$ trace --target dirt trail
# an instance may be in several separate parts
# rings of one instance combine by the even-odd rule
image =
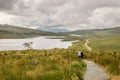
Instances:
[[[84,60],[87,65],[86,71],[84,75],[84,80],[108,80],[106,74],[103,69],[93,62],[86,60]],[[92,48],[88,46],[89,42],[90,42],[88,38],[85,43],[85,45],[89,51],[92,51]]]
[[[88,46],[89,42],[90,42],[88,38],[85,43],[85,45],[89,51],[92,51],[92,48]]]
[[[101,68],[96,64],[92,62],[85,60],[84,59],[85,63],[86,61],[87,67],[86,71],[84,75],[84,80],[108,80],[106,76],[106,74],[102,68]]]

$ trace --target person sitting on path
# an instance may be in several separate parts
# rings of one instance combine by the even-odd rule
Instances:
[[[78,53],[78,57],[82,59],[83,59],[83,51],[80,51],[79,49]]]
[[[81,51],[79,49],[78,53],[78,57],[81,58]]]
[[[84,56],[83,51],[82,50],[81,55],[82,60]]]

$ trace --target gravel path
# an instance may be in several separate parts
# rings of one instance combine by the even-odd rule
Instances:
[[[85,45],[89,51],[92,51],[92,48],[88,46],[89,42],[90,42],[88,38],[85,43]]]
[[[106,73],[103,71],[105,70],[103,70],[96,64],[92,62],[85,60],[83,61],[85,61],[87,65],[87,69],[84,75],[84,80],[108,80],[106,76]]]

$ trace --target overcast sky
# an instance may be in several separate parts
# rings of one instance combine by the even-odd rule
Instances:
[[[0,0],[0,24],[7,24],[20,26],[35,27],[54,27],[65,28],[71,30],[85,29],[98,28],[106,28],[119,27],[120,25],[120,0]]]

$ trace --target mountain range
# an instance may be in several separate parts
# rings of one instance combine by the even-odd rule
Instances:
[[[40,27],[36,29],[40,30],[45,31],[58,33],[61,32],[71,32],[68,30],[63,28],[53,27]]]
[[[0,38],[24,38],[28,37],[41,36],[47,36],[52,35],[50,36],[58,35],[56,33],[50,32],[39,30],[38,30],[27,28],[20,27],[8,25],[0,25]]]
[[[120,36],[120,27],[116,27],[114,28],[100,29],[94,29],[82,30],[78,30],[71,32],[69,32],[69,34],[73,34],[82,35],[90,36],[103,37],[109,37],[116,36]]]
[[[0,25],[0,39],[3,38],[24,38],[28,37],[43,36],[60,36],[73,34],[82,35],[89,36],[104,37],[109,37],[116,36],[120,36],[120,27],[113,28],[103,29],[95,29],[81,30],[71,31],[71,32],[67,30],[52,28],[51,31],[49,30],[50,32],[47,31],[48,27],[47,29],[45,27],[44,30],[46,29],[47,30],[45,31],[42,31],[42,29],[34,29],[19,27],[8,25]]]

